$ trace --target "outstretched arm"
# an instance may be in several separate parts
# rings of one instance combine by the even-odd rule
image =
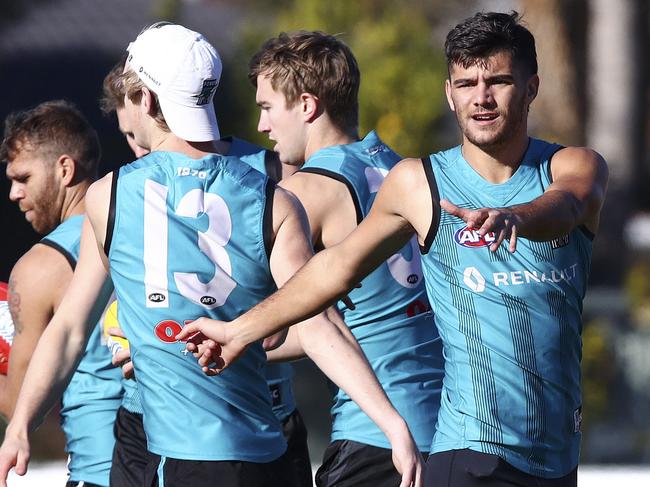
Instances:
[[[383,431],[393,446],[393,458],[396,468],[402,475],[402,486],[419,485],[422,468],[422,460],[405,422],[394,408],[385,394],[358,344],[336,310],[332,308],[309,318],[325,308],[353,286],[361,278],[354,272],[349,272],[352,265],[349,261],[337,266],[336,276],[325,278],[338,286],[323,293],[319,302],[309,311],[302,311],[288,316],[278,309],[276,319],[241,324],[236,321],[230,324],[201,319],[186,325],[178,338],[184,338],[199,331],[222,344],[221,354],[227,353],[228,344],[221,341],[227,334],[239,335],[239,343],[249,343],[281,329],[293,323],[306,320],[294,326],[292,331],[297,339],[300,347],[333,382],[346,392]],[[271,271],[278,285],[282,285],[289,277],[309,259],[312,253],[305,214],[297,200],[279,189],[274,204],[275,239],[271,259]],[[304,296],[314,292],[314,285],[293,287],[288,282],[285,286],[293,298],[301,302]],[[398,242],[384,245],[386,254],[391,255],[407,241],[410,235],[403,230],[403,235],[399,234]],[[372,263],[364,266],[358,273],[370,272]],[[358,260],[358,252],[350,251]],[[377,265],[384,260],[377,256]],[[350,255],[345,250],[339,255]],[[365,241],[362,237],[355,245]]]
[[[504,240],[509,240],[509,251],[515,252],[517,237],[521,236],[534,241],[548,241],[565,235],[579,225],[583,225],[594,234],[598,228],[600,211],[604,201],[607,184],[608,172],[606,163],[600,155],[590,149],[574,147],[568,147],[556,152],[551,161],[551,173],[553,181],[541,196],[527,203],[504,208],[483,208],[472,210],[460,208],[445,200],[441,201],[441,207],[449,213],[463,219],[469,226],[477,229],[483,235],[494,231],[496,239],[489,249],[495,251]]]

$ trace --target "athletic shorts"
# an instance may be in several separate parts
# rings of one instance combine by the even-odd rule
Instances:
[[[143,418],[141,414],[133,413],[124,408],[119,407],[114,425],[114,432],[116,441],[113,452],[110,476],[110,487],[142,487],[145,469],[148,460],[146,435],[143,426]]]
[[[297,487],[293,470],[285,455],[269,463],[259,463],[239,461],[202,461],[173,459],[149,453],[149,461],[145,471],[144,487],[285,487]]]
[[[291,415],[284,420],[283,425],[283,432],[288,445],[285,455],[290,464],[292,465],[295,471],[297,485],[301,487],[313,487],[311,464],[307,441],[307,431],[304,422],[299,412],[296,408]]]
[[[567,476],[555,479],[548,479],[532,476],[517,469],[496,455],[482,453],[467,449],[441,452],[433,454],[428,458],[425,476],[425,487],[569,487],[577,487],[577,467]]]
[[[394,467],[392,460],[392,450],[368,445],[349,440],[338,440],[331,443],[324,452],[323,463],[317,472],[315,478],[317,487],[398,487],[401,482],[401,477]]]
[[[69,481],[66,483],[66,487],[102,487],[96,484],[90,483],[83,481]]]

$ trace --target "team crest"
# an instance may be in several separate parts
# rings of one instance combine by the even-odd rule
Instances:
[[[496,236],[494,232],[489,232],[483,236],[476,229],[465,226],[454,233],[454,240],[458,245],[469,248],[476,248],[488,246],[495,242]]]

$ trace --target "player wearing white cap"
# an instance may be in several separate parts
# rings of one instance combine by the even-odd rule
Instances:
[[[282,457],[286,447],[279,423],[274,415],[262,371],[265,357],[260,341],[253,341],[227,373],[212,377],[204,374],[176,337],[186,323],[202,316],[230,320],[270,293],[312,256],[304,213],[298,202],[263,175],[233,157],[214,155],[220,137],[211,102],[221,65],[215,51],[203,37],[180,26],[166,25],[144,31],[130,47],[125,75],[125,106],[137,144],[152,151],[149,155],[103,178],[90,189],[87,198],[88,222],[85,227],[81,257],[70,288],[37,349],[0,453],[0,487],[4,487],[7,471],[15,464],[17,473],[24,473],[29,455],[28,434],[65,384],[87,332],[79,324],[110,272],[119,304],[118,318],[130,343],[143,403],[145,429],[151,454],[144,485],[210,485],[283,486],[295,484]],[[396,468],[403,473],[402,485],[420,485],[421,459],[404,420],[390,404],[357,344],[333,309],[298,326],[297,336],[308,355],[374,419],[391,442]]]

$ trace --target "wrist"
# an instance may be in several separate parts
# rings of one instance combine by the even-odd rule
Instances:
[[[402,439],[405,437],[410,437],[410,432],[408,426],[403,418],[402,418],[396,410],[394,414],[387,423],[388,427],[383,431],[391,443],[398,439]]]
[[[8,424],[5,431],[5,438],[11,437],[22,440],[27,440],[29,435],[29,428],[27,422],[21,420],[15,416]]]

